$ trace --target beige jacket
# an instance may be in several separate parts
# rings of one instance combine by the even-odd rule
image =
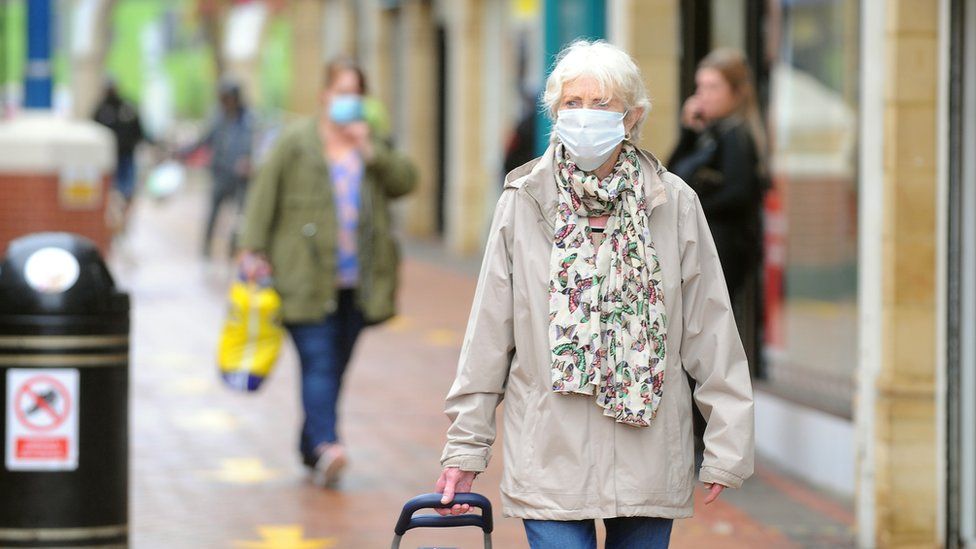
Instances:
[[[737,333],[719,260],[697,196],[680,178],[666,171],[658,160],[643,150],[640,157],[650,211],[650,228],[664,273],[669,348],[681,351],[668,354],[664,394],[656,417],[649,427],[634,428],[605,417],[593,396],[556,394],[551,389],[548,306],[549,263],[557,201],[553,168],[554,148],[550,147],[544,156],[510,173],[495,213],[458,366],[457,377],[447,397],[446,412],[452,422],[441,465],[469,471],[484,471],[496,436],[495,409],[504,397],[504,469],[501,487],[504,516],[548,520],[566,520],[634,516],[681,518],[693,515],[694,472],[691,392],[684,371],[699,382],[693,398],[708,422],[700,480],[736,488],[753,473],[754,421],[752,388],[746,359]]]

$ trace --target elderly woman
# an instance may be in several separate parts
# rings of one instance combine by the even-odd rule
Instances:
[[[505,439],[502,496],[505,515],[523,519],[531,548],[596,548],[594,519],[604,519],[608,548],[667,547],[673,519],[692,516],[695,469],[692,436],[692,400],[708,420],[701,480],[707,491],[705,503],[713,502],[725,487],[736,488],[753,473],[753,400],[748,368],[735,326],[720,263],[696,193],[652,156],[634,145],[650,106],[639,69],[625,52],[607,43],[579,41],[564,49],[546,85],[544,100],[555,125],[551,144],[543,156],[509,173],[495,214],[455,381],[446,401],[451,420],[437,488],[448,505],[456,493],[470,491],[475,476],[486,468],[495,436],[495,409],[504,397]],[[440,513],[464,514],[469,507],[455,504]],[[683,372],[690,374],[698,384],[693,396]]]

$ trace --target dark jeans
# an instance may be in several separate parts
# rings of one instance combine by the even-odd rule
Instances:
[[[211,251],[211,244],[218,214],[223,204],[227,202],[231,203],[240,211],[243,205],[247,183],[246,179],[238,177],[214,175],[210,207],[206,225],[203,247],[204,255],[209,256]],[[237,229],[236,225],[231,236],[230,253],[234,253],[236,246]]]
[[[605,549],[663,549],[668,548],[673,521],[672,519],[644,517],[616,518],[604,519],[607,536]],[[567,521],[523,520],[530,548],[535,549],[596,549],[596,532],[594,520]]]
[[[337,432],[337,410],[343,375],[352,355],[355,343],[364,325],[363,315],[355,304],[355,290],[339,290],[337,311],[318,323],[304,324],[288,324],[287,328],[293,339],[300,358],[302,375],[301,380],[302,401],[305,416],[300,441],[300,450],[306,464],[313,466],[317,458],[315,450],[321,443],[333,443],[339,440]]]

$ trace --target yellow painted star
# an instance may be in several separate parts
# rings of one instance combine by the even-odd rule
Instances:
[[[335,538],[304,539],[303,527],[299,525],[284,525],[282,526],[258,526],[258,532],[262,541],[236,541],[234,546],[246,549],[326,549],[334,547],[338,542]]]
[[[384,327],[387,330],[394,332],[402,332],[408,330],[412,326],[413,322],[411,318],[403,315],[398,315],[386,323]]]
[[[201,473],[205,478],[233,484],[259,484],[277,478],[282,474],[279,470],[265,468],[263,462],[256,458],[231,458],[222,460],[220,469]]]
[[[445,347],[457,345],[459,342],[459,333],[453,330],[443,329],[429,330],[425,335],[425,341],[430,345],[440,347]]]
[[[238,419],[233,415],[226,411],[219,409],[204,409],[185,413],[175,416],[174,421],[180,428],[191,431],[216,432],[228,432],[236,430],[239,425]]]

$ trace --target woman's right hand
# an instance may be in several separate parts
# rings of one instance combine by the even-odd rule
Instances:
[[[682,108],[681,117],[681,124],[685,127],[700,132],[705,128],[706,123],[701,113],[700,107],[698,103],[698,98],[694,95],[687,98]]]
[[[271,265],[263,255],[245,250],[240,253],[238,261],[239,269],[246,281],[251,282],[255,282],[263,278],[270,277],[272,273],[272,269]]]
[[[435,492],[443,494],[441,504],[447,504],[453,501],[456,493],[465,493],[470,492],[477,473],[466,471],[462,471],[456,467],[446,467],[443,471],[436,483]],[[455,504],[450,508],[436,509],[436,512],[442,516],[453,515],[458,515],[466,513],[470,510],[470,506],[466,504]]]

